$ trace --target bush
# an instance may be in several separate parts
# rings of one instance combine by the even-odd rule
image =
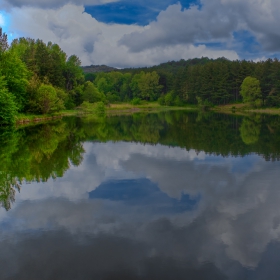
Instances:
[[[0,90],[0,123],[3,124],[13,124],[15,121],[15,117],[18,111],[18,109],[16,105],[14,96],[10,93],[9,93],[7,89],[3,88],[1,89]]]
[[[162,96],[158,98],[158,103],[161,105],[165,105],[165,100],[164,96]]]
[[[121,101],[119,96],[115,94],[108,93],[106,96],[107,99],[109,103],[114,103],[119,102]]]
[[[106,99],[104,94],[97,89],[94,84],[88,81],[85,84],[83,94],[83,101],[87,101],[91,103],[100,102],[98,101],[103,101]]]
[[[180,96],[176,96],[175,100],[174,101],[174,105],[177,106],[183,106],[183,103],[179,97]]]
[[[258,108],[262,107],[262,100],[259,98],[255,100],[254,103],[254,107]]]
[[[95,111],[98,116],[104,116],[106,112],[105,106],[103,102],[97,102],[96,104],[96,108],[95,110],[97,111]]]
[[[164,100],[165,98],[165,105],[169,106],[173,105],[173,97],[171,92],[170,92],[166,94]]]
[[[43,114],[46,114],[64,109],[64,104],[62,100],[58,98],[56,90],[53,86],[44,84],[42,84],[39,88],[36,95],[35,102],[39,112]]]
[[[105,106],[103,102],[97,102],[93,104],[87,101],[84,101],[80,106],[81,110],[86,113],[96,114],[97,116],[101,117],[105,115],[106,111]]]
[[[133,98],[131,102],[132,105],[140,105],[141,101],[140,98]]]
[[[260,82],[258,79],[249,76],[244,79],[242,84],[240,93],[243,98],[244,103],[245,102],[249,102],[254,106],[259,105],[260,103],[260,102],[256,100],[261,99],[261,91]],[[256,103],[255,105],[255,101],[257,101]]]

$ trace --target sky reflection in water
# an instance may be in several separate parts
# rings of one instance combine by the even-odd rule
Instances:
[[[21,192],[16,194],[16,202],[10,211],[0,210],[1,231],[0,236],[1,249],[0,260],[5,269],[0,271],[0,279],[164,279],[279,279],[280,245],[278,241],[280,234],[280,221],[279,162],[267,161],[254,153],[243,157],[223,157],[174,147],[126,142],[110,142],[105,143],[85,142],[83,146],[85,150],[84,159],[79,166],[71,166],[62,178],[50,179],[44,183],[23,184]]]

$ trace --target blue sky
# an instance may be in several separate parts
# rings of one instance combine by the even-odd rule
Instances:
[[[280,56],[280,20],[278,14],[280,7],[280,0],[193,0],[164,0],[160,1],[150,0],[70,0],[0,0],[0,22],[10,39],[22,36],[42,39],[46,42],[51,41],[59,44],[68,55],[75,54],[79,56],[83,65],[104,64],[120,68],[127,67],[150,66],[172,60],[188,59],[202,56],[212,58],[225,57],[232,60],[237,59],[263,60]]]
[[[160,11],[165,10],[169,5],[179,3],[175,0],[170,0],[154,1],[156,0],[149,1],[145,0],[143,1],[122,1],[110,3],[104,5],[94,6],[85,6],[85,12],[90,14],[99,21],[107,23],[133,24],[146,25],[155,20]],[[189,8],[190,5],[199,4],[198,1],[184,0],[180,2],[183,8]]]

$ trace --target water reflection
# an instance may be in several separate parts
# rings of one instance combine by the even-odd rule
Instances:
[[[280,213],[279,206],[280,196],[278,178],[280,162],[266,159],[277,159],[279,154],[279,128],[276,117],[253,119],[260,132],[256,140],[245,143],[242,135],[252,118],[246,118],[211,115],[198,118],[195,114],[177,113],[118,117],[95,123],[78,119],[71,119],[61,122],[18,130],[10,137],[4,138],[6,146],[2,146],[1,184],[4,196],[3,202],[17,200],[8,212],[3,207],[0,211],[0,260],[6,269],[0,271],[0,279],[279,279],[280,273],[278,266],[280,249]],[[19,193],[12,192],[20,181],[22,186]],[[149,134],[155,129],[155,136],[141,135],[145,131]],[[219,137],[227,143],[214,143]]]
[[[242,122],[242,124],[240,128],[241,137],[244,143],[247,144],[252,144],[257,142],[259,138],[261,128],[261,124],[257,121],[253,119],[249,118],[244,118]]]

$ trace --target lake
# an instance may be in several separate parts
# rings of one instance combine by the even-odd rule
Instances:
[[[114,116],[103,119],[79,118],[71,117],[44,124],[15,129],[1,129],[0,134],[0,228],[0,260],[1,264],[0,279],[101,279],[112,280],[149,279],[153,280],[210,279],[280,279],[280,187],[279,178],[280,162],[280,117],[264,115],[241,116],[177,111],[156,113],[137,113],[125,116]]]

